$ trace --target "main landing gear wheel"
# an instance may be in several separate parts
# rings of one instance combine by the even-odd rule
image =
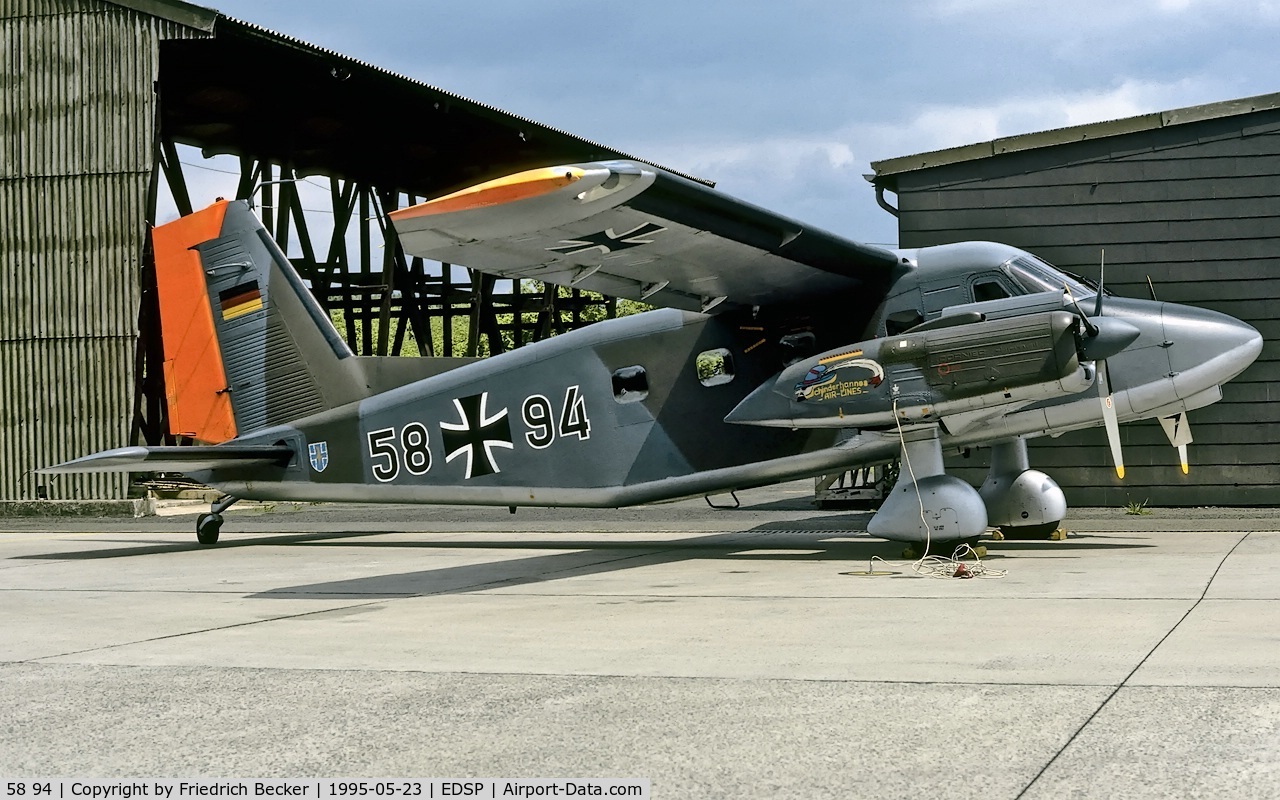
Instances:
[[[999,526],[999,530],[1006,540],[1047,540],[1059,527],[1062,521],[1057,521],[1035,525],[1007,525]]]
[[[211,545],[217,543],[223,521],[222,515],[218,513],[201,513],[197,518],[196,525],[197,541],[203,545]]]
[[[922,552],[924,548],[924,542],[912,542],[902,553],[902,557],[914,560],[926,555],[950,558],[959,549],[964,546],[968,546],[970,551],[961,558],[984,558],[987,554],[987,548],[980,544],[977,536],[964,539],[936,541],[929,542],[929,550],[927,554]]]

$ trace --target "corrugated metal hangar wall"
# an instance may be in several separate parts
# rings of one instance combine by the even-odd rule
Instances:
[[[157,195],[166,189],[182,214],[214,198],[189,196],[177,145],[240,159],[238,198],[257,197],[264,223],[314,286],[323,305],[346,314],[348,342],[359,355],[398,354],[407,338],[431,353],[430,325],[469,321],[468,352],[484,337],[491,352],[499,352],[507,335],[519,343],[585,323],[587,308],[613,314],[611,301],[552,291],[495,293],[493,279],[452,280],[450,268],[406,258],[389,231],[383,248],[373,248],[372,229],[387,230],[386,212],[417,197],[435,196],[494,177],[550,163],[629,157],[615,150],[182,0],[0,0],[0,131],[0,500],[120,498],[129,490],[125,475],[36,478],[32,469],[126,444],[174,442],[167,419],[147,232],[157,213]],[[330,179],[334,234],[326,252],[312,241],[293,180],[315,175]]]
[[[897,193],[901,246],[916,247],[965,240],[995,240],[1027,249],[1065,269],[1096,278],[1104,247],[1107,287],[1124,296],[1149,297],[1148,275],[1159,299],[1211,308],[1249,322],[1263,334],[1265,345],[1258,362],[1225,388],[1222,402],[1189,414],[1195,442],[1190,448],[1191,474],[1182,476],[1174,452],[1155,421],[1121,426],[1128,475],[1123,482],[1115,478],[1101,428],[1032,442],[1031,462],[1057,479],[1074,505],[1121,505],[1130,501],[1172,506],[1280,504],[1280,302],[1280,94],[1035,134],[875,163],[877,186]],[[983,476],[985,450],[971,460],[955,459],[956,475],[977,483]]]
[[[199,35],[200,31],[175,21],[92,0],[0,0],[0,87],[0,128],[4,134],[0,150],[0,499],[33,499],[37,493],[32,468],[127,443],[133,412],[140,262],[146,237],[148,183],[152,178],[156,135],[156,97],[153,89],[161,40]],[[123,498],[129,481],[125,475],[83,475],[62,477],[49,487],[52,497]]]

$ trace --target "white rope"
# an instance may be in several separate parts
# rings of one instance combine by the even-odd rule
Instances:
[[[905,442],[905,437],[897,407],[897,398],[895,397],[892,404],[892,408],[899,437],[901,452],[917,496],[921,521],[926,533],[925,546],[920,559],[917,563],[923,562],[928,553],[931,540],[931,528],[926,519],[926,514],[918,483],[909,458],[908,449]]]
[[[931,545],[931,527],[928,523],[921,493],[910,459],[897,405],[897,398],[893,399],[893,411],[899,437],[902,455],[916,493],[921,521],[926,533],[925,545],[920,557],[910,564],[889,562],[877,556],[872,557],[868,572],[875,573],[874,565],[877,561],[885,566],[910,569],[920,576],[939,578],[1004,578],[1007,574],[1007,570],[989,568],[983,563],[975,550],[967,544],[962,544],[948,557],[927,554]],[[963,560],[967,555],[973,558],[973,564],[965,564]]]

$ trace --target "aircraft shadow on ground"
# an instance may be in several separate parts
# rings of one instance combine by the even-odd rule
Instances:
[[[545,540],[536,537],[468,542],[361,542],[354,546],[373,548],[425,548],[529,551],[545,549],[559,552],[431,569],[277,588],[252,596],[297,598],[303,596],[366,598],[459,594],[534,585],[562,579],[585,577],[684,561],[725,562],[726,572],[752,571],[774,562],[817,561],[860,566],[877,556],[888,561],[901,561],[903,544],[870,537],[864,531],[870,513],[767,523],[742,531],[670,540],[647,540],[602,538]],[[1094,541],[1079,537],[1065,542],[1042,541],[1000,542],[995,547],[1024,551],[1070,551],[1145,548],[1153,545]],[[346,546],[340,541],[324,541],[315,546]],[[673,588],[671,584],[656,584],[654,590]],[[1003,557],[998,551],[988,555],[988,559]]]
[[[725,562],[729,572],[748,571],[776,562],[817,561],[854,565],[864,564],[877,556],[888,561],[902,561],[903,544],[870,537],[865,531],[871,513],[825,514],[802,519],[769,522],[738,531],[675,539],[631,538],[622,530],[616,536],[572,538],[517,535],[502,539],[435,539],[427,532],[419,540],[371,541],[392,531],[339,531],[224,538],[217,550],[270,546],[359,548],[368,550],[515,551],[555,551],[409,572],[383,574],[283,587],[250,595],[256,598],[392,598],[466,593],[517,587],[686,561]],[[1001,559],[1013,551],[1022,553],[1145,548],[1153,545],[1111,541],[1085,535],[1062,541],[1009,541],[992,543],[987,559]],[[195,542],[156,542],[142,545],[20,556],[15,559],[75,561],[167,554],[206,549]],[[655,584],[656,590],[672,587]]]
[[[98,542],[117,542],[126,543],[132,546],[76,551],[66,551],[15,556],[13,560],[41,560],[68,561],[108,559],[206,550],[210,548],[193,540],[184,542],[158,541],[146,544],[137,544],[137,539],[119,540],[96,538]],[[217,545],[217,549],[320,543],[335,539],[346,540],[363,537],[387,535],[385,531],[337,531],[295,534],[275,534],[239,539],[225,539]]]

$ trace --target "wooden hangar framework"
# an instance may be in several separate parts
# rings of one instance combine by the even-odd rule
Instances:
[[[394,355],[412,351],[444,357],[496,352],[616,313],[615,300],[502,281],[404,256],[385,217],[390,209],[525,169],[630,155],[182,0],[2,0],[0,14],[6,57],[0,59],[2,142],[0,149],[0,276],[0,501],[125,498],[130,488],[126,475],[100,474],[39,478],[33,469],[111,447],[168,442],[163,362],[147,233],[166,194],[182,214],[215,198],[194,195],[191,171],[181,164],[185,147],[238,164],[237,197],[253,197],[265,222],[323,303],[345,322],[348,344],[360,355]],[[315,219],[303,213],[295,179],[327,181],[334,233],[316,235]]]
[[[156,220],[159,180],[163,180],[180,215],[194,209],[178,145],[196,147],[206,155],[238,156],[240,173],[235,197],[254,201],[265,224],[320,301],[335,317],[357,355],[467,357],[496,354],[617,313],[617,299],[539,283],[502,281],[482,273],[405,255],[387,215],[393,210],[495,177],[550,164],[632,156],[245,22],[218,16],[212,37],[164,43],[160,52],[158,152],[148,202],[150,223]],[[130,440],[149,443],[165,441],[163,365],[155,303],[143,297],[137,396],[140,401]],[[314,238],[296,183],[317,176],[329,182],[328,208],[320,210],[334,221],[327,241]],[[144,294],[155,283],[143,263]],[[384,123],[394,110],[396,125]]]

